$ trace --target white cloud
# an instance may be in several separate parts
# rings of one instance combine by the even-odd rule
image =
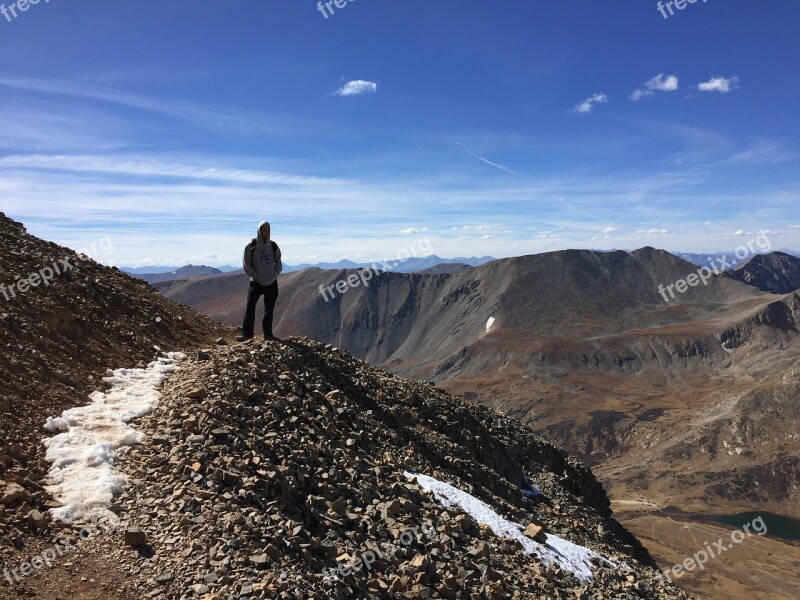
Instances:
[[[709,81],[698,84],[698,90],[705,92],[717,92],[725,94],[730,92],[738,87],[739,78],[735,76],[730,78],[720,77],[712,77]]]
[[[652,228],[648,230],[637,230],[636,232],[637,234],[660,235],[666,235],[670,232],[666,229],[660,229]]]
[[[800,224],[792,224],[788,226],[788,228],[793,229],[800,229]]]
[[[609,234],[617,231],[617,228],[616,228],[612,226],[604,229],[603,232],[605,234]]]
[[[418,228],[410,227],[400,231],[399,233],[404,234],[410,234],[423,233],[428,231],[427,227]]]
[[[346,83],[335,92],[334,95],[347,96],[359,95],[367,93],[376,93],[378,84],[373,82],[362,80],[354,80]]]
[[[572,110],[573,113],[582,114],[586,114],[591,112],[595,104],[606,103],[608,100],[607,96],[602,92],[598,92],[575,106]]]
[[[751,232],[747,232],[743,230],[738,230],[732,235],[741,237],[742,236],[752,235],[752,233]]]
[[[673,75],[665,75],[662,73],[646,82],[643,89],[635,89],[630,98],[633,102],[645,97],[649,97],[654,95],[656,91],[672,92],[679,90],[679,81],[677,76]]]
[[[478,225],[474,226],[470,225],[465,225],[461,227],[452,227],[452,231],[473,231],[477,232],[488,231],[496,231],[500,229],[499,225],[493,224],[487,224],[485,225]]]

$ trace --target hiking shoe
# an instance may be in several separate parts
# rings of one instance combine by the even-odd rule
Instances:
[[[241,335],[237,336],[236,336],[235,340],[238,342],[246,342],[252,340],[252,337],[248,337]]]

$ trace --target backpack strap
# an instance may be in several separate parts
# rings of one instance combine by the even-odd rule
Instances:
[[[258,242],[257,238],[253,238],[248,247],[250,248],[251,258],[251,267],[255,268],[254,259],[254,253]]]

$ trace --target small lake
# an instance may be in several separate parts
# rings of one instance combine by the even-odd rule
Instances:
[[[767,530],[767,535],[791,541],[800,541],[800,520],[794,519],[768,512],[747,512],[734,515],[710,516],[705,516],[703,520],[708,520],[738,528],[742,528],[745,524],[752,524],[754,520],[760,517],[762,518]],[[756,532],[758,531],[751,525],[749,530]]]

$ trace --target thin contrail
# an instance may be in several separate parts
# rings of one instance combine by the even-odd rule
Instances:
[[[462,146],[469,155],[485,163],[495,167],[504,171],[508,173],[514,174],[514,171],[502,165],[495,163],[473,153],[465,144],[458,142],[451,142],[453,143]]]

